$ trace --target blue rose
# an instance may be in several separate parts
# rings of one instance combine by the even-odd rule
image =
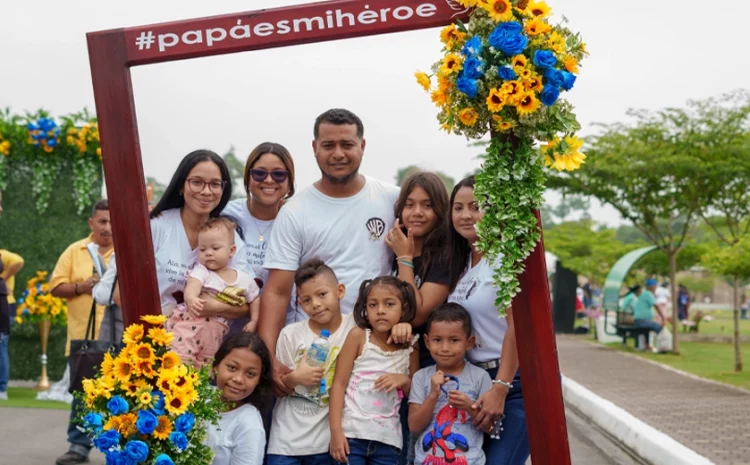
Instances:
[[[482,77],[484,73],[484,62],[479,58],[472,56],[467,59],[464,63],[463,68],[463,75],[468,78],[473,79],[477,79]]]
[[[187,433],[192,430],[195,423],[195,418],[193,414],[188,412],[178,416],[174,423],[175,430],[182,433]]]
[[[128,412],[129,408],[128,402],[122,397],[118,395],[113,397],[108,401],[107,406],[110,412],[114,415],[118,415],[123,414]]]
[[[492,33],[496,33],[503,34],[508,36],[517,35],[521,35],[522,27],[520,23],[516,21],[512,21],[508,22],[504,22],[498,25]]]
[[[161,455],[157,456],[154,462],[154,465],[174,465],[174,463],[170,457],[168,455],[164,454],[159,454]]]
[[[528,40],[521,32],[522,28],[520,23],[514,21],[502,23],[496,27],[490,35],[488,40],[491,46],[502,51],[508,55],[515,55],[520,53],[525,49],[528,44]]]
[[[149,449],[147,444],[141,441],[134,440],[127,443],[125,447],[125,454],[136,463],[140,463],[148,458]]]
[[[27,125],[27,130],[32,131],[39,130],[39,126],[35,123],[33,122],[29,122]]]
[[[572,89],[574,85],[577,78],[574,74],[564,70],[559,72],[563,75],[563,82],[561,86],[566,92]]]
[[[462,53],[467,56],[476,56],[480,55],[483,49],[481,38],[478,36],[474,36],[466,42],[462,49]]]
[[[552,67],[557,63],[557,59],[554,54],[554,53],[548,50],[538,50],[534,53],[533,60],[533,64],[540,69],[544,69]]]
[[[528,40],[525,36],[521,35],[515,35],[517,36],[512,36],[502,39],[498,48],[507,55],[511,56],[519,54],[523,52],[528,44]]]
[[[136,422],[136,426],[139,433],[147,435],[152,433],[155,429],[158,424],[158,420],[156,416],[152,413],[148,411],[142,410],[138,412],[138,418]]]
[[[462,76],[457,79],[457,89],[469,97],[474,98],[478,93],[478,80],[470,79],[464,76]]]
[[[107,430],[95,437],[93,441],[94,445],[103,453],[112,447],[119,445],[120,439],[120,434],[115,430]]]
[[[106,465],[127,465],[127,457],[119,450],[108,450],[105,454],[105,461]]]
[[[504,66],[499,68],[497,74],[500,79],[507,80],[515,80],[517,77],[517,75],[513,69],[507,66]]]
[[[558,87],[549,85],[545,85],[540,95],[540,99],[543,104],[547,106],[551,106],[556,102],[560,95],[560,91]]]
[[[89,413],[83,419],[84,423],[84,427],[96,431],[100,431],[103,425],[103,419],[101,415],[97,413]]]
[[[156,415],[165,415],[165,399],[163,394],[159,391],[152,391],[151,395],[157,399],[150,411]]]
[[[562,72],[554,68],[548,68],[544,73],[545,82],[555,87],[560,87],[563,85],[564,79]]]
[[[181,452],[188,448],[188,439],[186,435],[180,432],[175,432],[170,433],[169,439],[176,448]]]

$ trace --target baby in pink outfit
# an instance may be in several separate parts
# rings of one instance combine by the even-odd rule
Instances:
[[[199,262],[190,272],[184,293],[184,303],[179,305],[170,316],[165,327],[175,335],[172,347],[184,363],[192,363],[199,367],[209,362],[215,354],[229,330],[229,319],[217,316],[201,316],[207,295],[229,305],[242,306],[250,302],[250,311],[251,323],[257,323],[259,312],[259,289],[252,276],[245,272],[228,266],[236,250],[234,239],[235,224],[227,218],[211,218],[201,228],[198,236]]]

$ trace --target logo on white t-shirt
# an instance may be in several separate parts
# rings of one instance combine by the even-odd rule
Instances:
[[[378,241],[382,236],[385,230],[385,222],[380,218],[374,217],[369,219],[366,223],[366,227],[369,233],[370,240],[374,241]]]

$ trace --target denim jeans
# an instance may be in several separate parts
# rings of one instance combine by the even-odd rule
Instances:
[[[517,372],[512,383],[513,387],[506,397],[504,414],[503,429],[499,439],[491,439],[488,434],[484,436],[484,447],[487,465],[524,465],[530,454],[524,403],[520,373]],[[493,380],[497,374],[497,368],[487,370]]]
[[[272,454],[266,455],[266,461],[267,465],[333,465],[333,460],[329,453],[320,453],[322,454],[317,454],[301,456],[285,456]]]
[[[77,397],[75,397],[71,405],[71,410],[67,432],[67,439],[70,444],[69,450],[85,457],[88,457],[92,446],[91,438],[86,434],[78,429],[78,424],[74,423],[80,409],[84,408],[84,402]]]
[[[658,323],[652,320],[648,319],[634,319],[634,325],[639,328],[647,328],[654,332],[659,333],[661,332],[662,328]]]
[[[10,375],[10,361],[8,351],[9,334],[0,333],[0,392],[6,392]],[[3,299],[6,296],[2,296]]]
[[[398,465],[400,460],[401,450],[393,446],[381,442],[375,441],[347,438],[350,450],[348,457],[348,465]],[[343,465],[342,463],[336,462],[339,465]]]

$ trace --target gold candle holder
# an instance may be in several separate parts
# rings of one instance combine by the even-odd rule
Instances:
[[[40,379],[35,388],[40,391],[45,391],[49,389],[50,385],[47,372],[47,348],[51,325],[51,320],[47,318],[38,323],[41,343],[41,374]]]

